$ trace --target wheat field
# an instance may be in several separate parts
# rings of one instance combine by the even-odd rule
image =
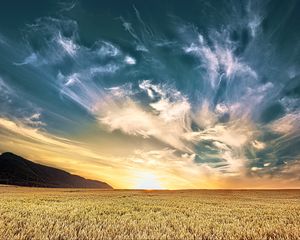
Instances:
[[[195,239],[284,239],[290,240],[300,239],[300,190],[294,190],[201,190],[160,191],[124,190],[93,190],[71,189],[44,189],[1,186],[0,191],[0,239],[6,240],[13,239],[34,239],[38,240],[49,239],[64,239],[68,240],[79,239]]]

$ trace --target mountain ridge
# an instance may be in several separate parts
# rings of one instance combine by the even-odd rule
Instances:
[[[36,163],[10,152],[5,152],[0,155],[0,184],[16,185],[20,186],[35,187],[70,188],[90,188],[113,189],[110,185],[104,182],[96,180],[87,179],[77,175],[72,174],[66,171],[56,168]]]

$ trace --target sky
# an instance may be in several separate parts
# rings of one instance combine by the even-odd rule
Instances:
[[[205,188],[300,188],[300,2],[296,0],[283,1],[279,0],[226,1],[192,0],[188,1],[170,0],[150,1],[118,0],[26,1],[10,0],[0,6],[0,152],[13,152],[36,162],[59,168],[84,177],[104,181],[116,188],[184,189]]]

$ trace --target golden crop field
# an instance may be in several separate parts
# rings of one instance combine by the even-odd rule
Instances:
[[[201,239],[280,239],[294,240],[300,239],[300,190],[248,190],[190,190],[166,191],[112,190],[51,189],[39,189],[16,187],[9,187],[1,186],[0,191],[0,238],[4,240],[15,239],[64,239],[68,240],[79,239]]]

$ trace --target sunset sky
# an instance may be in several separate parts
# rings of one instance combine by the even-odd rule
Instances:
[[[37,162],[62,169],[89,178],[104,181],[116,188],[156,188],[161,189],[206,188],[300,188],[300,2],[296,0],[284,1],[211,1],[200,0],[182,1],[176,0],[148,1],[120,0],[108,1],[84,0],[64,1],[10,0],[0,6],[0,152],[12,152]]]

